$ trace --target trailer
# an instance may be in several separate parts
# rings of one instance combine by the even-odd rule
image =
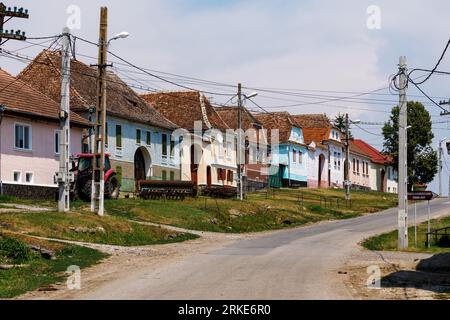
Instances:
[[[197,194],[197,189],[192,181],[170,181],[148,180],[141,180],[137,182],[137,190],[136,192],[139,197],[146,200],[152,199],[153,200],[165,199],[170,200],[183,200],[187,197],[195,197]]]

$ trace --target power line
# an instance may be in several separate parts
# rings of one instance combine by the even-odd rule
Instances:
[[[438,61],[435,66],[431,71],[427,77],[423,80],[414,85],[416,85],[416,86],[424,83],[430,79],[437,69],[442,61],[450,45],[450,40],[448,40],[446,45]],[[417,71],[417,69],[413,69],[408,75],[408,77],[415,71]]]

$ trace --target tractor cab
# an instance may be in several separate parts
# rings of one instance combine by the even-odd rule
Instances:
[[[91,197],[93,166],[93,154],[81,154],[72,160],[72,167],[71,171],[74,172],[75,180],[72,189],[74,196],[86,201],[90,201]],[[105,175],[104,179],[105,183],[105,198],[116,199],[119,197],[120,190],[120,186],[118,178],[111,166],[109,154],[105,154]],[[96,156],[97,166],[98,168],[100,164],[100,156]]]

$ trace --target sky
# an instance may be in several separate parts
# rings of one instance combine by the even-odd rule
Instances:
[[[331,118],[340,113],[349,112],[351,119],[379,123],[387,121],[391,109],[399,98],[388,89],[389,78],[398,71],[399,55],[406,55],[409,69],[434,67],[450,36],[450,31],[447,14],[450,10],[450,2],[445,0],[424,1],[418,0],[381,1],[349,0],[338,1],[314,0],[275,0],[271,1],[243,0],[135,0],[127,2],[116,0],[103,1],[91,0],[51,0],[30,1],[10,0],[5,5],[29,8],[30,20],[15,19],[8,22],[7,29],[26,30],[28,38],[57,35],[69,21],[73,27],[72,34],[96,43],[98,36],[99,8],[103,5],[109,8],[109,36],[127,30],[131,37],[111,42],[111,51],[140,67],[217,82],[227,86],[222,86],[193,82],[171,76],[178,84],[182,80],[183,85],[204,91],[216,103],[230,103],[228,94],[235,93],[238,81],[243,84],[245,94],[261,89],[254,101],[268,111],[288,111],[294,114],[309,113],[325,113]],[[113,68],[126,82],[149,89],[162,90],[178,90],[179,88],[121,65],[112,58]],[[444,122],[449,118],[440,116],[441,110],[411,86],[408,90],[409,99],[423,102],[432,115],[435,138],[433,147],[438,148],[438,141],[450,136],[450,125]],[[450,76],[435,75],[422,86],[423,90],[437,100],[450,99]],[[28,43],[9,41],[3,48],[32,58],[51,42],[30,39]],[[378,149],[382,148],[381,126],[363,124],[361,129],[354,126],[352,130],[355,137],[364,139]],[[90,63],[96,63],[91,57],[97,56],[96,47],[78,41],[76,45],[78,59]],[[15,75],[26,66],[23,62],[0,56],[0,67]],[[443,176],[443,192],[448,193],[449,171],[444,163]],[[439,70],[450,70],[450,51],[440,65]],[[67,11],[74,6],[79,9],[79,26],[73,24],[73,12]],[[248,100],[247,105],[251,110],[262,111]],[[359,93],[371,92],[378,89],[377,93],[354,97]],[[437,192],[437,182],[433,181],[431,188]],[[267,92],[273,89],[289,92],[279,93]],[[450,160],[445,151],[445,160],[450,166]],[[170,77],[163,73],[155,73],[161,76]]]

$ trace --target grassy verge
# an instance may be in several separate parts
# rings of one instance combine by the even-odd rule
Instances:
[[[18,198],[9,196],[1,195],[0,196],[0,206],[2,203],[11,204],[27,205],[32,206],[51,207],[55,207],[56,205],[55,201],[47,200],[35,200]]]
[[[0,270],[0,298],[11,298],[30,291],[59,282],[64,281],[65,277],[64,273],[69,266],[76,265],[82,269],[94,265],[108,256],[96,250],[71,245],[67,245],[34,239],[22,236],[18,237],[5,233],[0,235],[0,264],[14,266],[12,269]],[[28,245],[35,245],[48,250],[52,250],[55,254],[55,258],[51,260],[43,259],[41,255],[32,251]]]
[[[380,193],[360,192],[356,191],[352,193],[352,204],[346,205],[342,190],[315,190],[311,189],[291,190],[283,189],[274,191],[250,193],[245,201],[241,202],[234,199],[214,199],[201,197],[194,199],[187,199],[181,202],[177,201],[126,199],[115,201],[107,201],[105,204],[108,214],[119,217],[165,224],[196,230],[223,232],[253,232],[297,226],[325,220],[345,219],[359,216],[365,213],[375,212],[392,207],[396,205],[396,199],[395,195]]]
[[[427,248],[426,244],[427,222],[418,225],[418,243],[417,247],[414,247],[414,228],[409,228],[409,239],[410,247],[405,251],[416,252],[439,253],[450,253],[450,248],[445,248],[439,247],[433,244],[431,248]],[[362,244],[366,249],[380,251],[386,250],[389,251],[396,251],[397,247],[398,231],[394,231],[366,239]],[[441,219],[431,220],[431,229],[438,229],[450,226],[450,216]]]
[[[163,228],[141,225],[136,223],[130,222],[123,218],[110,216],[100,217],[91,213],[81,210],[77,212],[62,214],[55,212],[34,213],[30,212],[16,213],[3,213],[0,217],[0,230],[19,232],[43,237],[86,242],[126,246],[133,246],[172,243],[196,238],[196,236],[190,234],[171,231]]]

